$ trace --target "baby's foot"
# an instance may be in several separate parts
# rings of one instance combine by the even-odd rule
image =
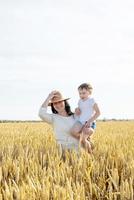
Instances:
[[[90,141],[91,148],[93,151],[95,147],[93,143]]]

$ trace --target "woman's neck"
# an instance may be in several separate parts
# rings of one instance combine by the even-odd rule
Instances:
[[[60,112],[58,112],[59,115],[64,116],[68,116],[67,112],[64,110]]]

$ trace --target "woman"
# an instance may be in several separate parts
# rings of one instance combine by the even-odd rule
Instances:
[[[39,117],[44,121],[50,124],[52,124],[57,142],[62,148],[63,149],[69,149],[69,150],[73,149],[78,151],[79,147],[79,140],[73,137],[70,133],[70,131],[75,122],[74,114],[72,113],[69,105],[67,101],[70,98],[63,98],[62,94],[58,91],[52,91],[48,96],[45,101],[42,105],[39,111]],[[47,107],[50,106],[51,106],[52,112],[52,114],[47,113]]]

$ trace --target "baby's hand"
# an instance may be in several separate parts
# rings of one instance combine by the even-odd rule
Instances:
[[[78,115],[82,114],[81,113],[80,109],[78,108],[75,109],[75,114]]]

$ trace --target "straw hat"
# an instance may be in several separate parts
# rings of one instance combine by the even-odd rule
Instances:
[[[58,91],[57,91],[54,96],[50,101],[48,105],[49,106],[51,106],[52,103],[54,103],[66,100],[71,99],[69,98],[64,98],[60,92]]]

